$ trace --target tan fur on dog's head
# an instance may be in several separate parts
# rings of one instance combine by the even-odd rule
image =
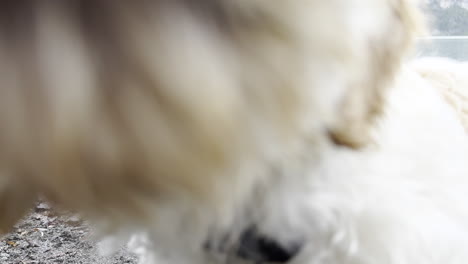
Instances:
[[[337,143],[356,148],[368,142],[368,127],[382,106],[381,98],[417,28],[416,12],[410,0],[308,0],[274,1],[261,0],[239,1],[216,0],[138,1],[71,0],[67,1],[7,1],[0,4],[0,228],[5,230],[19,217],[39,193],[65,207],[114,222],[149,218],[148,205],[156,208],[162,204],[174,209],[176,203],[228,211],[242,201],[264,176],[263,168],[277,161],[294,159],[303,148],[311,155],[319,154],[323,144],[328,144],[329,136]],[[349,12],[352,7],[362,11]]]

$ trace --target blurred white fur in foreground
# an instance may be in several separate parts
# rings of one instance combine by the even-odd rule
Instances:
[[[4,1],[0,6],[0,230],[11,227],[40,193],[64,208],[79,211],[93,221],[104,235],[110,234],[109,247],[136,233],[130,246],[142,256],[141,263],[187,264],[224,263],[228,257],[215,250],[207,250],[206,242],[235,249],[240,233],[255,225],[260,233],[286,246],[300,240],[304,246],[292,263],[305,264],[466,264],[468,260],[468,189],[467,140],[456,103],[444,100],[444,90],[453,91],[447,86],[433,81],[402,62],[420,30],[419,9],[413,0],[297,0],[282,1],[260,0],[202,0],[142,1],[71,0],[67,1]]]

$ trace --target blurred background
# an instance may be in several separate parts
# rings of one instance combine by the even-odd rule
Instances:
[[[430,23],[430,37],[422,39],[417,50],[417,56],[422,57],[429,56],[446,57],[461,61],[468,61],[468,0],[425,0],[425,12],[429,15]]]

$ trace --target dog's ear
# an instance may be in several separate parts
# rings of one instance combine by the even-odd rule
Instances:
[[[358,77],[351,84],[339,105],[339,116],[335,124],[329,131],[329,135],[331,139],[335,144],[350,147],[356,149],[365,146],[372,141],[370,134],[375,120],[382,112],[385,102],[384,98],[385,94],[401,64],[407,52],[414,42],[416,36],[423,32],[423,26],[421,14],[412,0],[380,1],[391,6],[392,13],[388,17],[388,21],[382,24],[383,28],[379,29],[378,33],[370,36],[367,41],[367,45],[364,47],[367,51],[363,52],[362,69],[358,69],[355,73]]]

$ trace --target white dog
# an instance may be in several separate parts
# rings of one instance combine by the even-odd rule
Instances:
[[[236,261],[348,264],[466,263],[468,259],[468,191],[467,138],[457,113],[436,89],[411,67],[401,67],[405,55],[419,31],[420,19],[416,3],[411,0],[236,0],[109,1],[101,0],[70,0],[66,1],[8,1],[0,4],[0,228],[7,229],[21,216],[39,193],[60,206],[80,212],[96,223],[102,232],[120,239],[139,232],[132,244],[141,257],[141,263],[220,263]]]

